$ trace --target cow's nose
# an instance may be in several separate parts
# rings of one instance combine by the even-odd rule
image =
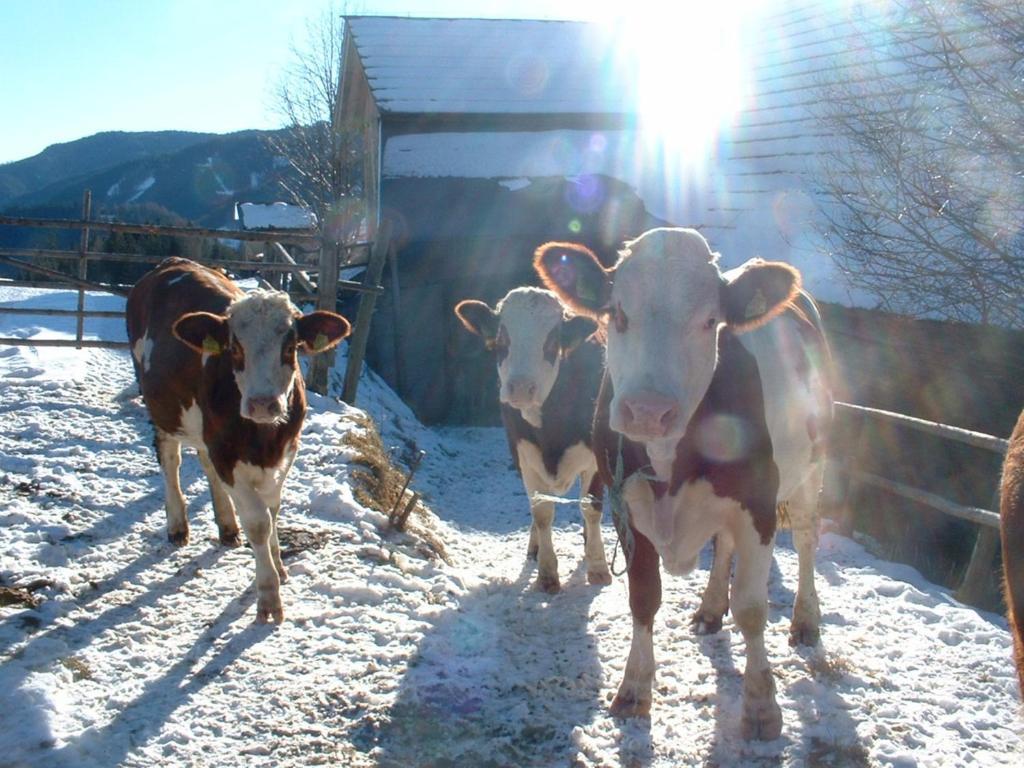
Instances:
[[[619,414],[623,429],[627,435],[638,437],[663,437],[671,432],[676,425],[679,417],[679,408],[677,400],[652,391],[644,391],[621,399],[619,406]]]
[[[277,418],[281,415],[282,410],[279,398],[271,396],[261,396],[248,398],[248,416],[254,420],[272,420]]]
[[[508,387],[509,403],[532,403],[534,399],[537,389],[536,383],[532,379],[525,377],[518,377],[509,380]]]

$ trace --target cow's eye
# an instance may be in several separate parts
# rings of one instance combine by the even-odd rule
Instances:
[[[242,346],[236,338],[232,338],[230,345],[230,353],[233,364],[235,368],[240,369],[244,366],[244,350]]]
[[[706,330],[711,330],[717,327],[718,321],[716,317],[711,317],[706,321],[704,326]]]
[[[628,318],[622,308],[620,303],[617,303],[613,313],[613,320],[616,331],[620,333],[625,333],[628,328]]]
[[[543,349],[543,353],[545,360],[552,364],[556,361],[561,351],[560,339],[558,331],[561,329],[557,328],[548,335],[545,341]]]
[[[500,326],[497,334],[492,343],[492,348],[497,354],[499,362],[505,358],[509,352],[510,340],[506,327]]]

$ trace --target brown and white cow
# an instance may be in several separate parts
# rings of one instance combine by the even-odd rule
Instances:
[[[1024,696],[1024,412],[1022,412],[1011,435],[1003,467],[1000,493],[1001,539],[1007,616],[1013,638],[1015,664],[1022,696]]]
[[[464,300],[455,307],[455,313],[468,330],[480,336],[495,354],[500,384],[501,413],[513,459],[531,502],[532,522],[528,556],[538,558],[537,588],[552,593],[561,589],[551,532],[555,504],[542,496],[566,494],[578,477],[586,496],[580,507],[584,520],[585,558],[589,583],[606,584],[612,582],[601,539],[601,485],[591,444],[592,415],[602,371],[603,346],[592,337],[598,326],[590,317],[567,317],[556,295],[544,289],[525,287],[512,290],[493,308],[478,300]]]
[[[813,586],[813,555],[817,498],[822,479],[823,443],[831,414],[831,397],[825,375],[827,350],[821,330],[800,308],[800,275],[789,265],[754,260],[724,276],[704,237],[692,229],[654,229],[627,243],[616,265],[606,270],[592,252],[578,245],[551,242],[537,250],[535,265],[543,280],[571,309],[607,323],[606,371],[595,417],[594,442],[599,468],[614,495],[621,491],[634,544],[629,566],[629,589],[634,634],[623,680],[612,704],[613,715],[634,716],[650,712],[654,671],[653,622],[661,600],[659,557],[670,574],[685,574],[693,568],[703,545],[715,534],[726,551],[735,548],[736,570],[731,591],[731,609],[746,643],[742,729],[745,738],[774,739],[781,733],[781,718],[763,636],[767,615],[767,586],[776,526],[776,503],[788,502],[801,555],[801,580],[793,624],[818,624],[818,608]],[[719,621],[727,606],[728,558],[720,553],[701,609]]]
[[[324,310],[302,315],[283,292],[258,290],[247,294],[223,274],[183,258],[169,258],[141,278],[132,289],[126,303],[127,328],[137,380],[154,427],[154,442],[164,478],[169,541],[180,545],[189,542],[189,527],[179,477],[182,444],[195,448],[209,483],[221,542],[231,547],[240,544],[237,513],[256,558],[257,622],[284,620],[278,585],[288,578],[280,556],[277,526],[283,484],[295,458],[306,409],[305,387],[296,357],[298,352],[317,353],[332,348],[349,333],[349,323],[341,316]]]

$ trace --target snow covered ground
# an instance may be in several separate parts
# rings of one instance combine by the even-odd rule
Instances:
[[[766,639],[785,721],[782,738],[765,744],[744,743],[738,736],[743,642],[730,619],[720,634],[695,638],[687,625],[706,577],[707,560],[690,578],[665,577],[665,599],[654,630],[659,666],[652,717],[624,723],[605,712],[623,670],[631,631],[624,577],[602,589],[585,584],[580,517],[571,506],[560,507],[556,539],[564,590],[554,597],[531,590],[533,568],[526,561],[528,510],[501,432],[494,429],[425,429],[373,374],[364,374],[359,404],[382,426],[387,444],[427,451],[413,486],[428,500],[451,562],[428,558],[410,537],[385,533],[383,516],[360,505],[351,492],[352,452],[341,444],[361,413],[331,399],[313,396],[300,454],[286,489],[282,540],[291,580],[282,589],[287,621],[279,627],[255,626],[251,552],[220,548],[198,462],[186,458],[182,480],[191,504],[193,542],[180,550],[166,542],[162,485],[126,352],[0,346],[0,587],[29,587],[39,604],[0,606],[0,766],[534,766],[1018,766],[1024,764],[1020,710],[1004,620],[963,606],[910,568],[878,560],[851,540],[826,532],[819,553],[818,585],[823,607],[822,646],[813,650],[789,649],[787,637],[797,562],[787,534],[779,538]],[[0,335],[50,337],[71,332],[65,320],[3,316]],[[0,303],[9,306],[71,306],[72,295],[0,288]],[[119,321],[103,320],[86,327],[96,337],[124,338]],[[90,297],[93,309],[117,306],[116,298]]]

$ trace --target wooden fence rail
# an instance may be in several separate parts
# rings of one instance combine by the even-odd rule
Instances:
[[[850,466],[842,462],[836,462],[834,466],[852,481],[875,487],[934,509],[944,514],[980,525],[971,559],[955,596],[963,602],[976,605],[985,598],[995,556],[998,549],[1000,517],[996,511],[960,504],[924,490]],[[985,434],[889,411],[841,402],[836,402],[836,412],[853,414],[878,421],[897,425],[1003,455],[1008,448],[1008,440]],[[998,478],[995,479],[993,499],[998,500]]]
[[[261,286],[281,288],[283,275],[291,275],[290,295],[299,302],[315,301],[319,308],[335,310],[339,290],[363,294],[359,315],[353,327],[353,338],[365,340],[375,298],[383,289],[373,253],[387,254],[389,247],[386,231],[374,243],[360,242],[341,244],[325,241],[318,230],[270,229],[233,231],[204,228],[129,223],[91,218],[91,192],[84,190],[81,219],[49,219],[0,215],[0,227],[80,230],[77,250],[25,248],[0,248],[0,263],[45,279],[0,279],[0,286],[69,289],[78,291],[76,310],[0,307],[0,314],[72,317],[76,319],[75,339],[25,339],[0,337],[0,345],[21,346],[63,346],[113,348],[127,348],[127,342],[84,339],[85,318],[123,318],[124,312],[85,310],[85,291],[95,291],[126,297],[131,286],[102,283],[88,278],[88,264],[98,261],[145,264],[157,264],[166,257],[127,253],[104,253],[89,250],[89,237],[92,230],[158,236],[257,242],[265,244],[262,258],[217,260],[209,265],[226,269],[256,272]],[[362,281],[341,280],[338,275],[342,252],[349,253],[370,249],[371,257],[366,276]],[[334,356],[319,355],[313,358],[309,388],[322,394],[327,392],[327,372],[325,366]],[[348,368],[357,372],[361,369],[365,342],[350,350]],[[35,262],[44,259],[76,263],[73,275]],[[346,399],[354,402],[356,387],[346,369]],[[298,258],[285,249],[282,242],[299,247],[306,253]]]

